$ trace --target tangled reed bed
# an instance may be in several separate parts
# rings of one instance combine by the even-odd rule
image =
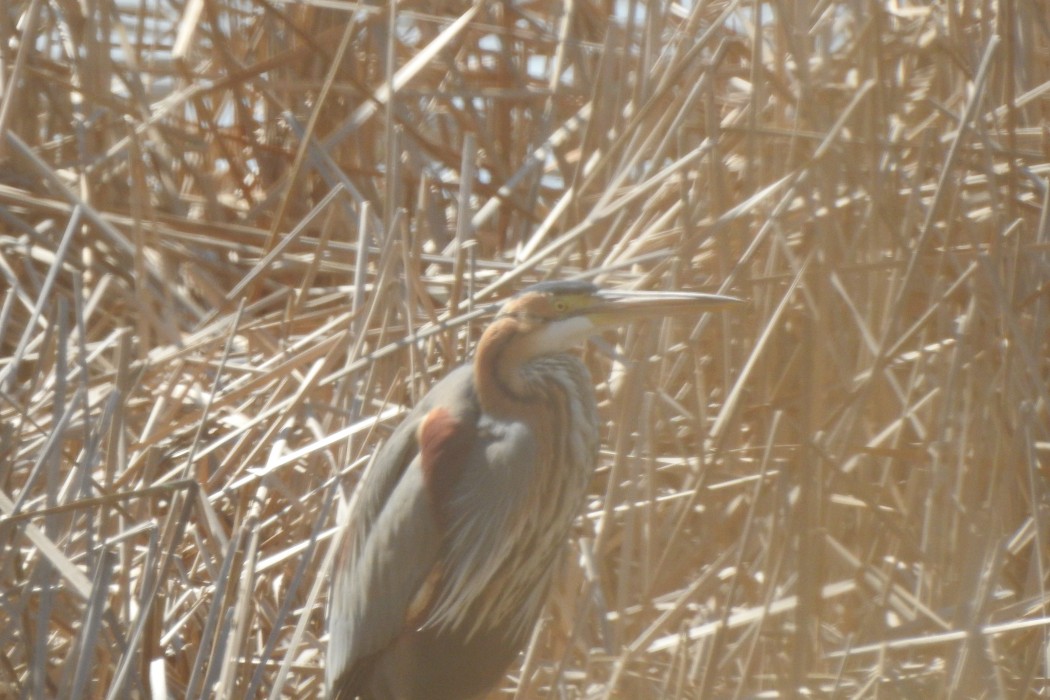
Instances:
[[[431,382],[469,356],[489,303],[536,279],[583,275],[614,287],[724,289],[752,300],[745,314],[637,328],[586,351],[599,385],[607,446],[548,614],[499,696],[669,698],[817,695],[824,697],[1027,697],[1047,695],[1050,433],[1048,365],[1050,24],[1038,0],[967,3],[876,2],[502,3],[385,6],[294,1],[73,3],[12,0],[0,12],[0,442],[0,695],[7,697],[314,697],[321,692],[325,591],[340,484],[352,489],[369,455]]]

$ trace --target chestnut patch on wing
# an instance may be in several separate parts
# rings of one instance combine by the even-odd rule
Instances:
[[[430,411],[421,422],[418,432],[418,440],[420,447],[420,462],[426,488],[438,514],[439,521],[444,527],[446,514],[445,507],[463,470],[462,465],[469,451],[474,435],[474,427],[457,418],[445,407],[439,407]]]

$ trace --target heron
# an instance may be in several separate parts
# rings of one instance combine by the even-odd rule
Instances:
[[[456,700],[480,697],[496,686],[526,643],[541,614],[556,568],[598,460],[600,424],[593,384],[584,363],[571,352],[591,336],[637,319],[698,314],[739,304],[735,297],[691,292],[632,292],[603,290],[588,281],[547,281],[527,287],[504,303],[479,340],[472,361],[450,372],[421,399],[378,451],[362,480],[335,558],[329,602],[326,684],[332,700]]]

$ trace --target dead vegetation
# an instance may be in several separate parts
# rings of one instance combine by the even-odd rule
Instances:
[[[927,2],[455,3],[386,6],[267,0],[79,3],[11,0],[0,13],[0,697],[315,697],[321,692],[326,584],[339,480],[350,486],[405,407],[469,353],[489,304],[532,280],[583,275],[610,286],[726,290],[752,300],[745,313],[638,328],[589,348],[607,428],[601,469],[547,616],[501,698],[1047,697],[1050,573],[1050,297],[1050,21],[1040,0]]]

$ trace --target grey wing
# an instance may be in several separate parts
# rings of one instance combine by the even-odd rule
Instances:
[[[429,411],[439,405],[456,405],[464,407],[469,411],[476,411],[476,401],[474,397],[472,368],[467,364],[455,369],[433,387],[395,430],[377,454],[356,494],[356,504],[350,518],[353,534],[356,540],[367,535],[411,462],[419,451],[417,432],[420,424]]]
[[[533,519],[539,514],[531,508],[538,470],[536,444],[530,428],[523,423],[494,421],[483,417],[454,488],[445,501],[445,516],[451,524],[445,546],[441,592],[430,612],[428,624],[440,627],[457,627],[467,623],[472,634],[482,623],[495,624],[514,608],[511,595],[499,577],[501,571],[506,572],[514,554],[540,524]],[[478,614],[482,610],[490,614]]]
[[[338,566],[333,582],[329,615],[328,683],[330,688],[339,676],[383,650],[407,627],[411,604],[436,562],[441,540],[416,458],[407,468],[366,537],[344,566]]]
[[[460,368],[438,383],[398,428],[377,455],[361,486],[335,566],[329,604],[329,643],[326,673],[329,689],[344,672],[355,672],[355,667],[389,646],[411,623],[412,607],[439,559],[443,535],[434,506],[434,491],[424,468],[425,457],[434,462],[435,453],[449,462],[456,454],[443,455],[438,448],[451,443],[469,441],[477,417],[469,368]],[[419,432],[431,416],[448,417],[448,421],[430,421],[431,425],[450,427],[450,433],[430,439],[430,448],[421,450]],[[454,418],[447,408],[448,404],[458,408]]]

